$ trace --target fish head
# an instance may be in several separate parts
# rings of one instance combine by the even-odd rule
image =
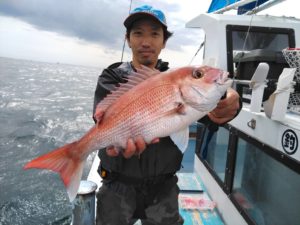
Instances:
[[[220,69],[208,66],[199,66],[195,67],[191,67],[188,73],[186,73],[184,78],[181,83],[181,90],[182,96],[186,103],[199,111],[206,111],[208,112],[214,109],[221,98],[225,94],[227,89],[231,86],[232,80],[228,78],[228,72]]]

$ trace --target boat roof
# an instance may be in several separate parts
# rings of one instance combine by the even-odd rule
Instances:
[[[272,7],[280,3],[286,1],[284,0],[212,0],[208,10],[208,13],[222,13],[233,10],[237,10],[237,14],[239,15],[252,14],[256,14],[256,13]]]
[[[187,21],[186,27],[191,28],[202,28],[208,26],[210,26],[209,22],[217,21],[223,24],[234,24],[245,25],[258,26],[281,27],[298,28],[299,30],[300,19],[293,17],[280,16],[262,15],[237,15],[219,14],[215,14],[205,13],[199,15],[188,22]]]

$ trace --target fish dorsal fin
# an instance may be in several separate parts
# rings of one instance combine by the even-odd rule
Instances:
[[[137,69],[137,73],[141,76],[142,76],[141,78],[145,80],[153,76],[154,75],[159,74],[160,72],[160,71],[156,69],[152,69],[143,65],[140,66],[142,67]]]
[[[142,65],[140,69],[137,69],[137,71],[130,74],[128,76],[125,80],[127,80],[127,82],[125,83],[121,83],[119,87],[118,87],[103,99],[97,106],[97,110],[105,112],[107,108],[121,96],[135,86],[147,79],[161,72],[155,69],[152,69],[143,65]]]
[[[184,129],[170,135],[171,140],[174,142],[181,151],[183,154],[187,148],[189,139],[189,127],[185,128]]]

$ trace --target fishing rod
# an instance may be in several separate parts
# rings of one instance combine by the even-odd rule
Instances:
[[[191,64],[197,55],[198,55],[199,51],[203,48],[205,41],[205,39],[200,45],[194,56],[192,58],[190,62],[189,63],[190,66]]]
[[[125,49],[126,38],[125,36],[123,43],[122,51],[121,58],[121,62],[123,62],[124,49]],[[130,2],[129,10],[128,14],[130,14],[132,6],[132,0]]]

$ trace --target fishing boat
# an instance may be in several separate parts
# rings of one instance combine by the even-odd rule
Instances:
[[[178,171],[180,191],[179,201],[180,211],[185,221],[184,225],[199,224],[217,224],[240,225],[246,224],[265,225],[295,225],[300,224],[300,152],[299,148],[300,128],[300,50],[296,48],[300,46],[300,20],[292,17],[278,17],[266,15],[257,15],[258,11],[272,6],[282,1],[225,1],[212,1],[208,13],[201,14],[187,23],[185,27],[204,29],[205,39],[201,46],[203,50],[203,63],[229,71],[234,81],[234,87],[243,99],[243,108],[236,118],[223,126],[207,125],[199,123],[191,125],[189,148],[187,152],[193,151],[194,156],[193,171],[186,172]],[[100,186],[102,181],[97,172],[99,159],[96,155],[88,179],[96,183]],[[224,13],[233,9],[238,11],[238,15]]]

